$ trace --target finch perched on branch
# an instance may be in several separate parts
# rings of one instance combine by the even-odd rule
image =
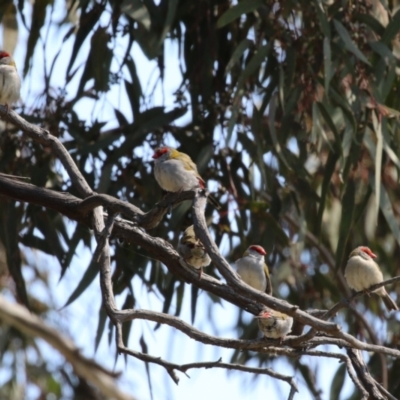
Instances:
[[[279,339],[282,341],[284,338],[291,330],[293,322],[293,318],[287,315],[277,311],[270,309],[264,309],[259,315],[254,318],[258,318],[258,324],[259,328],[265,337],[273,339]]]
[[[345,270],[345,277],[348,284],[351,288],[357,291],[367,291],[370,287],[383,281],[383,275],[378,265],[373,259],[377,257],[367,246],[360,246],[353,250],[350,254]],[[396,304],[386,291],[385,287],[381,287],[373,291],[381,297],[388,311],[394,310],[398,310],[398,306]]]
[[[239,258],[236,262],[237,271],[243,281],[254,288],[270,295],[272,295],[272,288],[269,270],[264,257],[267,254],[264,248],[258,245],[251,245],[244,253],[242,258]]]
[[[8,113],[8,107],[20,99],[20,91],[21,83],[20,78],[17,72],[16,65],[14,60],[8,52],[4,51],[0,51],[0,104],[5,104]]]
[[[169,192],[176,192],[194,189],[199,187],[205,189],[205,182],[198,172],[196,165],[188,155],[170,147],[165,147],[167,146],[156,149],[152,157],[155,161],[154,171],[155,178],[162,189]],[[213,206],[219,209],[221,205],[209,194],[208,199]]]

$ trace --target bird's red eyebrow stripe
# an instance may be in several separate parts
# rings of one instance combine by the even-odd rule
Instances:
[[[373,258],[377,258],[377,256],[367,247],[363,247],[360,249],[371,257]]]
[[[152,157],[153,159],[157,159],[158,158],[165,153],[169,152],[167,147],[163,147],[165,148],[156,149],[155,152]]]
[[[258,245],[254,245],[250,246],[250,249],[256,251],[260,254],[265,255],[267,254],[263,247],[262,247]]]

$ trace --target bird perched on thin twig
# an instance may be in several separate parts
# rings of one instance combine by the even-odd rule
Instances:
[[[264,257],[267,254],[264,248],[258,245],[251,245],[244,253],[242,258],[240,258],[235,262],[237,269],[237,271],[243,281],[254,288],[270,295],[272,295],[272,288],[269,270]]]
[[[156,149],[152,157],[155,163],[154,168],[154,175],[158,183],[163,190],[170,192],[177,192],[199,188],[206,189],[205,182],[198,172],[196,165],[188,155],[170,147],[165,146],[160,148]],[[208,194],[208,199],[213,206],[219,209],[220,205],[216,199],[209,195]]]
[[[186,263],[190,266],[194,268],[199,270],[199,279],[201,279],[203,268],[208,266],[211,262],[211,258],[206,251],[204,246],[195,234],[193,225],[190,225],[185,231],[179,243],[178,248],[178,252]]]
[[[258,318],[258,324],[259,328],[263,334],[266,338],[277,339],[283,340],[287,334],[291,332],[293,322],[293,318],[283,313],[271,309],[265,308],[259,315],[254,318]]]
[[[17,72],[16,65],[14,60],[8,52],[4,51],[0,51],[0,104],[5,104],[8,113],[9,106],[18,101],[20,97],[20,93],[21,81],[19,76]]]
[[[360,246],[353,250],[350,254],[345,270],[345,277],[348,284],[351,288],[357,291],[368,291],[370,287],[383,281],[383,275],[378,265],[373,259],[377,257],[367,246]],[[396,304],[386,291],[385,287],[382,287],[375,290],[374,293],[378,294],[382,299],[388,311],[394,310],[398,310],[398,306]]]

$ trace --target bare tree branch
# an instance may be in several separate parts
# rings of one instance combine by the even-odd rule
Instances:
[[[346,363],[348,374],[366,399],[366,393],[379,392],[371,377],[362,372],[362,363],[357,356],[356,349],[369,351],[400,358],[400,351],[375,344],[364,343],[342,330],[337,324],[326,321],[333,315],[363,293],[357,293],[348,300],[344,300],[333,307],[320,319],[287,302],[257,291],[243,282],[221,255],[208,231],[204,216],[204,210],[207,199],[206,193],[200,189],[167,195],[147,213],[132,205],[104,194],[94,194],[61,142],[46,131],[28,123],[12,111],[5,113],[4,107],[0,105],[0,114],[20,128],[35,141],[51,148],[67,170],[73,184],[85,200],[79,199],[67,193],[60,193],[43,188],[39,188],[0,173],[0,194],[17,200],[39,205],[55,210],[68,217],[93,229],[98,243],[93,260],[98,261],[100,272],[100,282],[104,304],[108,315],[117,328],[117,347],[120,352],[131,355],[144,361],[155,363],[164,367],[177,384],[178,379],[175,369],[184,372],[191,368],[209,368],[213,367],[242,370],[247,372],[262,373],[287,382],[291,387],[289,398],[293,398],[297,389],[292,377],[281,375],[271,370],[217,362],[192,363],[184,365],[174,364],[153,356],[126,348],[122,340],[122,323],[135,319],[145,319],[169,325],[200,342],[228,348],[257,350],[262,353],[287,355],[293,357],[304,355],[337,358]],[[286,337],[279,348],[274,340],[250,340],[226,339],[208,335],[198,330],[176,317],[147,310],[117,310],[112,288],[109,246],[108,237],[117,237],[139,246],[148,251],[178,277],[183,280],[218,296],[256,315],[260,312],[264,305],[292,316],[302,324],[312,326],[309,332],[297,338]],[[151,229],[158,225],[170,208],[183,201],[192,200],[195,231],[227,284],[205,274],[199,279],[197,272],[180,264],[180,257],[168,242],[163,239],[151,236],[143,229]],[[353,351],[349,357],[341,354],[308,350],[322,344],[332,344]],[[373,286],[371,290],[398,281],[400,276]],[[332,263],[329,252],[324,248],[320,248],[328,262]],[[129,221],[113,217],[119,213],[123,214]],[[326,336],[315,336],[317,332],[324,332]],[[103,207],[107,207],[108,215],[103,212]],[[310,235],[309,240],[317,240]],[[358,375],[353,372],[352,364]]]
[[[198,287],[211,292],[240,307],[256,315],[261,311],[262,306],[259,302],[251,300],[250,296],[247,296],[247,292],[254,292],[256,298],[260,298],[261,301],[273,308],[282,307],[278,310],[291,314],[292,306],[286,306],[286,302],[255,291],[238,279],[238,283],[243,294],[204,273],[200,281],[196,272],[189,269],[183,268],[179,262],[179,256],[169,243],[162,239],[152,237],[128,221],[119,220],[115,222],[113,235],[126,241],[139,245],[151,253],[168,267],[171,272],[187,282],[195,284]],[[326,327],[320,319],[313,317],[306,313],[299,310],[295,317],[301,316],[301,321],[305,323],[309,322],[316,323],[316,331],[325,331],[332,334],[332,329],[326,330]],[[41,199],[46,204],[46,196],[49,195],[51,199],[57,198],[58,202],[65,195],[68,203],[72,196],[66,194],[62,194],[46,189],[39,188]],[[0,176],[0,193],[3,193],[3,182],[6,182],[7,192],[9,187],[14,185],[18,187],[18,191],[23,192],[21,184],[24,185],[34,186],[28,184]],[[70,207],[66,213],[73,216],[80,222],[85,223],[91,226],[87,217],[79,215],[75,210],[72,214]],[[368,347],[370,351],[382,351],[380,346],[372,347],[359,341],[353,344],[356,348],[365,349]],[[397,354],[392,352],[391,349],[386,353],[397,357]],[[295,345],[289,341],[298,339],[287,338],[289,345]],[[267,303],[265,300],[268,296],[271,301]],[[60,208],[57,203],[57,207],[52,204],[55,209]],[[336,327],[335,323],[329,326]],[[76,207],[74,201],[72,208]],[[25,199],[18,198],[20,201]]]
[[[55,349],[61,353],[74,369],[75,373],[95,386],[107,397],[119,400],[133,400],[133,397],[119,390],[114,381],[119,374],[108,371],[103,367],[94,361],[83,356],[73,342],[67,338],[62,336],[58,331],[48,326],[38,317],[32,314],[22,306],[8,302],[1,294],[0,296],[0,319],[5,323],[19,330],[26,335],[43,339]]]
[[[372,377],[369,372],[367,367],[362,357],[361,351],[354,349],[348,348],[347,352],[354,368],[359,379],[369,394],[369,399],[383,400],[388,398],[382,395],[379,389],[376,384],[376,381]]]

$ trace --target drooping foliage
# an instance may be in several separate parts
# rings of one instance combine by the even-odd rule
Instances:
[[[342,277],[347,255],[356,245],[367,244],[377,253],[385,276],[399,275],[400,239],[400,192],[398,183],[400,135],[399,124],[399,45],[400,14],[395,1],[342,1],[298,0],[286,1],[252,0],[233,1],[223,0],[128,0],[66,1],[37,0],[33,3],[8,0],[0,4],[5,46],[25,54],[24,63],[18,67],[24,78],[26,96],[17,110],[28,121],[40,124],[62,140],[93,189],[128,201],[147,211],[163,196],[152,174],[151,149],[165,142],[190,155],[223,207],[218,213],[209,206],[206,211],[217,245],[224,244],[226,258],[234,262],[250,244],[258,243],[267,250],[275,294],[302,308],[328,308],[350,292]],[[77,225],[72,231],[68,221],[56,213],[1,198],[0,237],[17,298],[37,312],[43,312],[28,289],[21,271],[24,266],[33,268],[21,253],[21,245],[56,256],[63,276],[80,244],[90,247],[91,233]],[[195,319],[197,290],[189,291],[152,256],[130,251],[129,244],[113,243],[114,291],[133,303],[136,299],[130,282],[137,276],[164,299],[164,311],[179,314],[182,301],[192,301],[192,312]],[[0,171],[29,177],[34,184],[78,195],[52,153],[31,142],[10,126],[4,126],[0,139]],[[190,204],[183,203],[150,234],[167,238],[175,245],[182,231],[191,223]],[[383,315],[381,304],[373,297],[364,300],[372,312],[367,318],[343,311],[341,323],[371,342],[370,323]],[[387,334],[378,337],[388,345],[398,342],[400,331],[396,319],[388,319]],[[69,300],[77,299],[99,272],[89,265],[86,273]],[[237,328],[247,338],[257,334],[244,323],[240,313]],[[259,355],[244,352],[233,355],[234,360],[242,362]],[[307,366],[297,362],[296,366],[312,388]],[[389,389],[395,397],[396,374],[389,373]],[[340,367],[334,384],[342,383]],[[376,357],[370,358],[371,366],[380,365]],[[174,311],[169,310],[173,299],[178,305]],[[17,32],[28,40],[14,40]],[[395,372],[395,362],[388,369]]]

